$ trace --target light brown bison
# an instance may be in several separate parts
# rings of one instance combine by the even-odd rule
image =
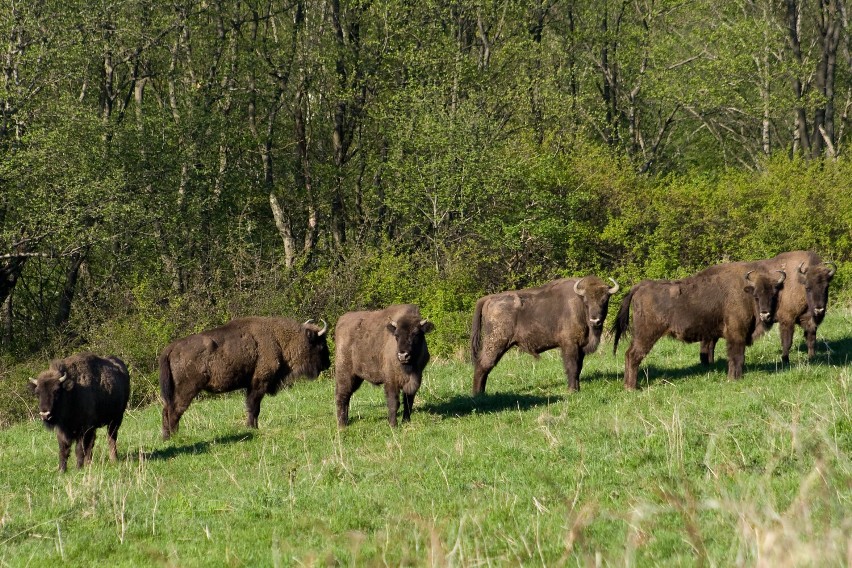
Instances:
[[[400,390],[403,395],[403,421],[409,421],[415,396],[421,384],[423,371],[430,358],[425,335],[434,329],[434,324],[421,317],[418,306],[409,304],[391,306],[383,310],[349,312],[339,318],[335,332],[335,369],[336,387],[335,391],[338,425],[343,428],[348,422],[350,398],[365,380],[375,385],[383,385],[387,404],[389,425],[396,426],[399,406]]]
[[[174,341],[162,351],[159,362],[161,395],[163,400],[162,433],[164,439],[168,439],[178,428],[179,420],[194,398],[202,391],[217,393],[246,389],[247,426],[256,428],[262,398],[267,394],[273,395],[299,377],[315,378],[331,365],[326,338],[326,325],[321,329],[308,321],[303,324],[288,318],[248,317],[233,320],[222,326]]]
[[[65,472],[72,442],[76,442],[77,467],[82,468],[84,464],[91,462],[96,429],[103,426],[107,427],[110,457],[113,462],[117,459],[117,436],[130,395],[130,385],[127,367],[119,358],[112,356],[103,358],[91,353],[86,352],[70,356],[65,359],[52,361],[48,369],[29,381],[29,391],[39,398],[39,413],[46,427],[56,430],[59,448],[59,471]]]
[[[645,280],[632,287],[623,300],[614,325],[614,354],[620,337],[628,328],[630,306],[634,308],[632,341],[626,353],[624,378],[625,388],[636,389],[639,364],[659,339],[665,335],[687,342],[695,342],[722,337],[726,339],[728,354],[728,378],[737,380],[742,376],[745,349],[758,334],[772,326],[776,312],[778,294],[785,281],[786,273],[778,270],[774,275],[762,270],[749,270],[744,263],[729,263],[712,267],[682,280]]]
[[[612,279],[612,288],[597,276],[588,276],[580,279],[570,278],[556,280],[539,287],[492,294],[479,299],[475,308],[472,325],[471,351],[474,368],[473,395],[484,393],[489,373],[511,347],[517,346],[521,351],[535,355],[554,348],[560,347],[569,390],[579,391],[579,377],[585,355],[593,352],[598,348],[610,297],[619,290],[619,285]]]
[[[778,323],[782,348],[782,362],[789,365],[789,352],[792,344],[794,329],[797,323],[803,328],[808,351],[808,358],[815,356],[816,330],[824,318],[828,301],[828,292],[829,284],[837,269],[833,263],[824,263],[816,253],[805,251],[784,252],[770,259],[746,263],[746,267],[751,270],[763,269],[767,271],[794,270],[795,276],[786,281],[779,295],[776,319]],[[703,364],[713,364],[716,339],[702,341],[700,359]]]

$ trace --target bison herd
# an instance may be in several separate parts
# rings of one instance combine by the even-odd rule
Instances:
[[[700,342],[700,363],[712,364],[717,339],[726,339],[729,379],[742,377],[745,348],[777,321],[780,329],[783,364],[788,363],[794,325],[803,327],[809,356],[814,356],[816,329],[825,316],[829,285],[837,266],[822,261],[814,252],[794,251],[761,261],[718,264],[681,280],[643,280],[627,291],[613,324],[614,354],[621,336],[630,331],[632,339],[625,355],[624,384],[627,389],[636,389],[639,364],[661,337],[668,335],[685,342]],[[331,365],[327,337],[328,326],[274,317],[247,317],[177,340],[165,347],[159,359],[163,439],[167,439],[177,430],[180,418],[200,391],[215,393],[246,389],[247,426],[257,428],[261,400],[301,377],[315,378]],[[612,286],[593,274],[582,278],[562,278],[538,287],[492,294],[479,299],[474,310],[471,338],[474,396],[484,393],[489,373],[512,346],[534,355],[559,347],[561,351],[568,389],[577,392],[584,358],[598,348],[611,297],[619,291],[618,283],[610,278]],[[348,424],[350,398],[365,380],[384,387],[389,424],[395,427],[402,393],[403,420],[408,422],[429,356],[425,335],[435,327],[415,306],[406,303],[381,310],[348,312],[337,320],[335,335],[335,398],[338,427]],[[107,426],[111,460],[116,460],[116,438],[129,399],[130,385],[127,368],[119,358],[82,353],[54,362],[28,385],[39,401],[39,413],[46,427],[56,430],[59,447],[59,470],[64,471],[72,442],[76,442],[77,467],[91,461],[96,428]]]

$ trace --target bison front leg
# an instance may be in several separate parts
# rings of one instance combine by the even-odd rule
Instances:
[[[261,401],[265,393],[263,390],[253,390],[249,389],[247,392],[245,404],[247,416],[246,425],[251,428],[258,428],[258,419],[260,411]]]
[[[700,346],[700,363],[706,366],[713,365],[715,357],[714,356],[717,339],[712,339],[710,340],[702,340]]]
[[[576,392],[580,390],[580,386],[579,377],[582,369],[584,358],[584,352],[576,346],[562,347],[562,353],[563,365],[566,376],[567,384],[569,391]]]
[[[385,393],[388,412],[388,419],[390,426],[395,427],[397,426],[397,416],[400,403],[399,399],[400,389],[397,387],[392,386],[388,383],[385,383]]]
[[[745,349],[745,342],[736,340],[727,340],[728,370],[728,378],[732,380],[739,380],[743,374]]]
[[[816,336],[817,326],[811,318],[806,322],[804,322],[802,326],[804,331],[808,354],[808,358],[811,359],[816,355]]]
[[[85,432],[81,438],[77,442],[77,467],[80,468],[92,461],[93,449],[96,436],[96,428],[91,428]],[[82,445],[83,451],[81,456],[80,450]]]
[[[784,322],[779,324],[779,332],[781,341],[782,353],[782,364],[789,365],[789,354],[792,344],[794,332],[794,322]]]
[[[57,429],[57,436],[59,452],[59,472],[65,472],[67,468],[67,461],[70,454],[72,440],[67,437],[64,433]],[[79,452],[80,447],[79,443],[77,447]]]
[[[403,422],[409,422],[412,412],[415,394],[407,394],[403,393]]]

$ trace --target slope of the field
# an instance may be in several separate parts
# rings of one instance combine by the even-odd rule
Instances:
[[[698,366],[698,346],[663,340],[641,366],[639,392],[626,392],[620,383],[626,339],[614,357],[610,338],[586,362],[579,393],[568,394],[557,351],[538,358],[509,353],[491,375],[486,396],[470,398],[472,369],[468,363],[435,360],[427,369],[411,423],[395,429],[388,428],[382,390],[366,384],[353,397],[351,426],[340,432],[335,424],[331,373],[264,400],[257,432],[244,428],[243,398],[236,395],[198,399],[184,417],[179,434],[166,443],[160,439],[160,408],[129,410],[119,436],[120,462],[108,462],[104,432],[99,432],[93,466],[58,475],[56,437],[34,420],[0,432],[0,565],[212,565],[308,565],[334,563],[353,565],[626,565],[849,565],[852,561],[852,411],[850,407],[852,316],[849,309],[834,309],[820,329],[819,355],[808,363],[797,331],[792,367],[780,368],[777,329],[748,349],[745,378],[728,382],[724,341],[717,348],[717,364],[710,369]]]

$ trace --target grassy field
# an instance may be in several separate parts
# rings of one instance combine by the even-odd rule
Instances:
[[[93,466],[58,475],[56,437],[34,420],[0,431],[0,565],[200,565],[552,565],[852,566],[852,412],[850,408],[852,311],[835,308],[820,330],[820,352],[811,363],[798,348],[791,368],[780,369],[777,329],[747,351],[746,377],[735,384],[726,380],[724,342],[717,347],[717,364],[709,370],[698,366],[698,347],[664,339],[643,363],[639,392],[624,392],[621,381],[625,342],[615,357],[609,340],[585,363],[580,393],[568,394],[558,352],[536,358],[512,353],[493,371],[485,397],[471,399],[472,367],[459,361],[435,361],[428,368],[411,423],[394,430],[387,427],[383,390],[366,385],[353,396],[351,427],[337,431],[330,373],[264,400],[257,432],[245,429],[242,396],[211,397],[195,402],[184,417],[179,434],[167,443],[159,438],[159,407],[129,410],[119,437],[120,463],[108,463],[104,431],[99,432]]]

